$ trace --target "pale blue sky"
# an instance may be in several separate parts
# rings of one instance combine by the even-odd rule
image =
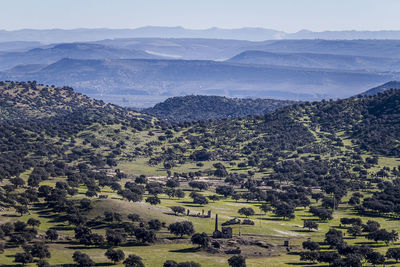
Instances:
[[[179,26],[198,29],[213,27],[231,28],[250,27],[261,27],[293,32],[303,29],[318,31],[329,30],[400,30],[400,0],[195,0],[75,0],[0,0],[1,6],[0,29],[8,29],[35,28],[39,29],[54,28],[96,28],[100,27],[109,28],[134,28],[151,25],[156,26]]]

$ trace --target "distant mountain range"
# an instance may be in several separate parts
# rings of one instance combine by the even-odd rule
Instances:
[[[206,39],[192,39],[172,38],[168,39],[162,38],[129,38],[125,39],[106,40],[95,42],[96,43],[116,48],[133,49],[177,59],[227,60],[245,51],[261,51],[273,53],[306,53],[344,56],[342,55],[381,58],[389,58],[400,59],[400,40],[274,40],[259,42],[254,42],[238,40]]]
[[[277,108],[296,103],[295,101],[268,99],[246,99],[230,98],[218,96],[190,95],[186,96],[169,98],[164,102],[156,104],[154,107],[142,110],[141,112],[152,115],[162,120],[173,122],[193,121],[215,119],[221,119],[243,117],[250,115],[263,115],[266,113],[275,111]]]
[[[255,42],[239,40],[218,39],[202,38],[125,38],[121,39],[105,40],[94,42],[95,43],[117,48],[141,50],[151,54],[164,56],[173,59],[219,60],[219,61],[228,59],[246,50],[251,49],[254,45],[264,44],[264,42]]]
[[[137,101],[137,96],[147,96],[151,95],[168,97],[192,94],[217,95],[235,97],[256,97],[301,100],[309,100],[325,98],[334,98],[357,94],[364,88],[368,88],[387,81],[396,79],[399,75],[394,73],[376,73],[372,72],[299,68],[280,66],[256,65],[241,64],[226,62],[186,60],[126,59],[83,60],[78,59],[63,59],[45,66],[38,65],[19,66],[0,73],[0,80],[36,80],[41,83],[46,83],[58,85],[70,85],[75,87],[78,91],[110,102],[123,104],[127,106],[138,106],[131,101]]]
[[[214,95],[234,97],[268,98],[298,100],[317,100],[323,98],[341,98],[358,94],[367,88],[371,88],[388,81],[400,79],[400,40],[281,40],[257,42],[237,40],[170,38],[127,38],[83,43],[66,43],[45,45],[32,42],[16,42],[14,52],[0,52],[0,80],[36,80],[41,83],[60,85],[71,85],[81,92],[106,101],[125,106],[148,107],[173,96],[181,96],[191,94]],[[0,43],[0,48],[11,49],[12,43]],[[32,49],[31,45],[39,45]]]
[[[134,29],[108,29],[104,28],[88,29],[73,29],[69,30],[59,29],[48,29],[44,30],[26,29],[10,31],[0,30],[0,42],[21,41],[36,41],[44,43],[77,42],[84,42],[120,38],[146,38],[150,37],[171,38],[205,38],[230,39],[256,41],[288,39],[323,39],[332,40],[379,39],[400,39],[400,31],[330,31],[316,32],[304,30],[294,33],[288,33],[272,29],[256,28],[222,29],[217,27],[206,29],[188,29],[181,27],[166,27],[148,26]]]
[[[220,61],[227,60],[241,53],[248,51],[257,51],[282,54],[292,53],[323,54],[323,55],[352,56],[374,58],[369,60],[376,60],[376,58],[381,58],[400,59],[400,40],[343,40],[339,41],[333,40],[284,40],[257,42],[234,40],[210,39],[198,39],[172,38],[168,39],[162,38],[129,38],[125,39],[103,40],[90,43],[67,43],[44,45],[39,43],[27,42],[16,42],[13,47],[13,43],[0,43],[0,49],[6,49],[0,53],[2,61],[6,60],[15,65],[21,64],[19,58],[28,58],[24,61],[35,60],[42,60],[42,58],[48,58],[55,61],[64,57],[87,59],[108,58],[139,58],[137,57],[147,58],[151,57],[156,58],[182,59],[201,60],[215,60]],[[19,49],[20,53],[10,53],[5,50],[10,48]],[[33,51],[29,51],[35,43],[38,46]],[[361,66],[366,63],[361,62]],[[330,60],[330,58],[324,60]]]
[[[343,55],[362,56],[369,57],[400,58],[400,40],[325,40],[318,39],[314,40],[280,40],[276,41],[254,42],[250,49],[245,50],[252,50],[265,51],[279,53],[307,53],[322,54]]]

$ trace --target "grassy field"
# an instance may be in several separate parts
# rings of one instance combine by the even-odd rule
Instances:
[[[182,199],[171,198],[161,195],[161,205],[152,206],[145,202],[133,203],[117,198],[116,193],[106,187],[102,193],[110,195],[111,199],[103,200],[93,199],[93,209],[87,213],[89,218],[100,216],[106,211],[119,212],[125,216],[132,213],[137,213],[145,220],[156,218],[169,224],[177,221],[188,220],[193,222],[196,232],[205,232],[210,235],[214,229],[214,216],[217,212],[221,222],[236,217],[240,217],[237,212],[240,207],[252,207],[257,213],[249,218],[255,221],[255,226],[242,226],[240,230],[243,237],[255,236],[260,240],[282,246],[284,240],[290,240],[292,246],[299,248],[302,242],[308,238],[317,241],[323,241],[324,235],[330,227],[339,227],[341,217],[358,217],[347,204],[342,204],[334,214],[334,219],[325,223],[321,223],[318,231],[309,231],[302,228],[303,220],[311,217],[307,209],[299,208],[295,211],[296,218],[292,220],[284,220],[276,217],[271,213],[264,214],[259,210],[257,202],[235,201],[229,198],[210,203],[204,206],[195,205],[188,196]],[[197,251],[188,239],[177,240],[165,229],[158,233],[160,239],[156,244],[145,246],[125,246],[119,247],[127,254],[133,253],[142,257],[146,266],[161,266],[165,260],[170,259],[177,261],[183,261],[192,260],[200,263],[204,266],[227,266],[228,255],[215,255]],[[61,240],[53,243],[48,243],[51,249],[52,256],[49,262],[55,265],[73,264],[71,256],[77,250],[87,253],[97,264],[104,265],[109,263],[104,254],[106,248],[87,247],[71,242],[66,242]],[[26,221],[30,218],[37,218],[42,222],[37,231],[41,233],[50,228],[57,229],[63,237],[75,235],[69,225],[55,221],[53,215],[41,205],[31,206],[31,213],[21,217],[17,216],[11,211],[5,211],[1,213],[2,222],[19,220]],[[248,266],[283,266],[299,264],[299,256],[281,252],[280,256],[268,257],[248,257],[247,262]],[[178,205],[190,209],[191,214],[212,211],[212,218],[203,218],[187,216],[176,216],[171,214],[170,207]],[[400,231],[400,225],[398,220],[387,218],[361,217],[364,222],[370,219],[378,220],[383,228]],[[12,266],[15,253],[22,250],[18,248],[9,248],[6,253],[0,255],[1,266]],[[348,237],[345,241],[351,244],[370,244],[371,242],[363,237],[352,238]],[[384,253],[388,247],[398,246],[399,244],[387,246],[380,243],[373,245],[376,250]],[[239,235],[239,226],[233,226],[233,235]],[[43,184],[52,185],[59,179],[42,182]],[[81,197],[85,190],[83,188],[77,198]],[[213,193],[206,190],[203,194],[207,195]],[[104,229],[97,232],[104,234]],[[33,263],[26,266],[35,266]],[[185,191],[187,196],[189,191]]]

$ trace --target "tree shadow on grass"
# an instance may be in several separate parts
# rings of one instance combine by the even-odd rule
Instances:
[[[101,263],[96,263],[95,266],[113,266],[114,264],[110,262],[105,262]]]
[[[20,246],[18,245],[7,242],[5,246],[6,249],[14,248],[18,248]]]
[[[56,242],[53,243],[60,244],[73,246],[74,245],[78,246],[81,245],[83,245],[78,242],[79,241],[70,240],[60,240]],[[48,243],[51,244],[52,244],[52,243]]]
[[[320,267],[326,267],[326,265],[317,265],[317,263],[312,263],[296,262],[287,262],[284,264],[295,266],[305,266]]]
[[[4,214],[0,216],[5,217],[22,217],[16,214]]]
[[[227,200],[223,202],[229,203],[242,204],[249,204],[249,202],[243,201],[237,200],[239,201],[231,200]]]
[[[81,245],[82,244],[75,246],[68,246],[64,247],[67,249],[78,250],[85,250],[100,249],[104,249],[108,247],[104,246],[91,246]]]
[[[184,253],[191,253],[198,252],[200,249],[197,247],[191,247],[193,248],[189,248],[174,250],[169,250],[169,252]]]
[[[172,240],[185,240],[185,238],[178,236],[171,236],[173,237],[168,237],[165,239]]]
[[[128,242],[127,242],[123,244],[120,245],[120,247],[146,247],[152,245],[147,243],[142,243],[134,241],[130,241]]]
[[[36,213],[40,215],[44,214],[45,215],[52,213],[55,213],[51,210],[53,209],[41,208],[36,208],[32,210],[38,210]]]
[[[183,214],[179,214],[181,215],[177,214],[176,214],[172,212],[163,212],[163,214],[173,216],[179,217],[180,215],[183,216],[185,215]],[[185,213],[186,215],[186,212]]]
[[[389,266],[390,265],[394,265],[400,263],[395,261],[395,260],[388,260],[385,262],[386,263],[384,264]]]
[[[44,215],[42,214],[38,216],[41,218],[52,219],[48,222],[59,222],[63,221],[58,214],[48,214]]]
[[[274,221],[285,221],[285,222],[288,220],[285,220],[281,217],[268,217],[266,218],[260,218],[261,220]]]
[[[312,233],[316,231],[312,231],[311,229],[311,231],[307,229],[295,229],[297,230],[293,230],[291,231],[302,233]]]
[[[196,204],[192,202],[186,202],[189,204],[185,204],[182,206],[187,207],[200,208],[204,208],[204,205]]]
[[[400,219],[400,217],[396,217],[385,214],[383,214],[372,212],[365,212],[361,214],[360,214],[356,212],[351,213],[355,215],[360,215],[364,217],[382,218],[384,218],[390,221],[399,221]]]
[[[57,226],[53,226],[49,228],[52,229],[59,231],[70,231],[75,229],[75,227],[71,226],[59,225],[55,225]]]
[[[388,247],[385,243],[378,243],[371,241],[373,242],[364,241],[366,242],[355,242],[355,244],[360,245],[366,245],[373,248]]]

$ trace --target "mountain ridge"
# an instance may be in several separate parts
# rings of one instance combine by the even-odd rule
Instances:
[[[333,69],[360,70],[385,71],[400,71],[400,59],[361,56],[325,54],[315,53],[295,53],[297,52],[290,53],[274,52],[254,50],[247,50],[227,60],[229,62],[248,64],[255,64],[270,65],[285,66],[310,68]]]
[[[0,54],[0,71],[17,65],[32,64],[51,64],[63,58],[86,59],[105,59],[112,58],[116,59],[125,58],[149,58],[153,59],[165,57],[152,55],[142,51],[132,49],[108,47],[100,44],[86,43],[61,43],[63,44],[58,44],[48,47],[40,47],[34,48],[25,52],[12,52]]]
[[[5,30],[0,30],[0,42],[13,41],[40,41],[44,43],[88,41],[95,41],[104,39],[138,37],[158,37],[181,38],[179,37],[193,38],[216,37],[220,39],[233,39],[259,41],[268,40],[291,39],[341,39],[345,40],[358,39],[400,39],[400,31],[393,30],[371,31],[343,30],[345,31],[325,31],[317,32],[306,30],[301,30],[294,33],[288,33],[283,31],[258,27],[252,27],[236,28],[230,29],[214,27],[203,29],[192,29],[181,27],[149,26],[139,27],[140,28],[126,29],[90,28],[68,29],[35,29]]]

